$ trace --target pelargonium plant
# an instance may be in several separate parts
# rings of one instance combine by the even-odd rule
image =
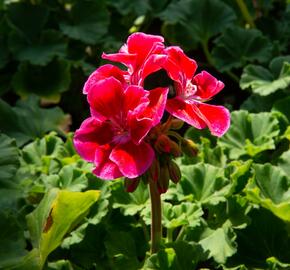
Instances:
[[[90,117],[86,119],[75,133],[74,140],[75,147],[82,158],[94,164],[93,173],[102,179],[109,180],[124,177],[125,187],[128,192],[133,192],[141,180],[148,184],[150,189],[152,222],[151,227],[151,253],[158,252],[162,235],[161,218],[161,201],[160,194],[166,192],[170,180],[177,184],[181,177],[179,167],[173,160],[185,153],[195,153],[194,143],[183,138],[177,131],[184,122],[198,129],[209,128],[211,134],[220,137],[228,130],[230,123],[230,112],[222,106],[211,105],[206,102],[223,89],[224,84],[206,71],[196,74],[197,66],[196,61],[186,56],[182,49],[176,46],[165,47],[163,37],[141,33],[133,33],[116,54],[103,54],[102,58],[125,65],[126,69],[122,71],[119,67],[109,64],[103,65],[91,74],[84,86],[83,92],[87,97],[90,108]]]

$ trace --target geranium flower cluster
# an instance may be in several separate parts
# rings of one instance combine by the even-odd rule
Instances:
[[[127,70],[122,70],[116,66],[109,64],[103,65],[91,74],[84,86],[83,92],[87,97],[90,108],[90,117],[84,121],[75,133],[74,144],[78,152],[85,160],[94,163],[95,167],[93,172],[99,177],[105,179],[114,179],[124,176],[133,180],[155,166],[157,157],[162,152],[177,156],[181,154],[177,143],[169,139],[166,134],[174,121],[173,116],[198,129],[208,127],[211,133],[216,136],[221,136],[229,129],[230,115],[226,108],[205,103],[224,88],[224,84],[205,71],[196,74],[197,65],[195,61],[186,56],[181,48],[174,46],[166,47],[161,36],[151,35],[140,33],[135,33],[128,37],[127,43],[122,46],[118,53],[112,54],[103,54],[102,58],[115,62],[119,62],[126,66]],[[159,84],[158,75],[165,73],[167,77],[168,85]],[[171,116],[170,121],[161,124],[166,110]],[[148,78],[155,78],[155,86],[151,87],[146,86]]]

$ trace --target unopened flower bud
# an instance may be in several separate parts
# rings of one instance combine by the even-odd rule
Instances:
[[[134,178],[128,178],[126,177],[124,181],[124,184],[126,192],[134,192],[137,188],[140,182],[140,177]]]
[[[155,148],[159,153],[166,152],[164,153],[169,153],[171,148],[170,145],[171,140],[170,139],[169,137],[163,134],[161,134],[157,139],[155,143]]]
[[[182,152],[178,144],[175,142],[171,140],[170,141],[170,153],[172,153],[174,157],[180,157],[182,154]]]
[[[182,152],[186,154],[188,156],[193,157],[197,155],[198,151],[198,149],[196,145],[192,140],[188,139],[183,139],[181,142],[181,146]]]
[[[168,164],[168,169],[170,177],[170,178],[174,183],[178,183],[180,181],[181,177],[181,172],[179,167],[174,161],[170,160]]]
[[[160,194],[163,193],[165,193],[167,191],[169,184],[169,180],[170,178],[168,169],[167,165],[165,165],[160,168],[160,177],[157,183],[158,190]]]
[[[149,172],[151,179],[155,182],[157,182],[160,176],[160,165],[158,160],[156,159],[155,158],[149,170]]]
[[[171,126],[170,124],[171,129],[176,130],[178,130],[183,126],[184,122],[182,120],[178,119],[173,119],[171,122]]]

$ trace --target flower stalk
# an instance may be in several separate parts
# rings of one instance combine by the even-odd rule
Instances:
[[[162,234],[162,222],[161,217],[162,219],[161,212],[161,197],[157,187],[157,182],[150,180],[149,182],[149,186],[151,202],[151,254],[157,253],[160,247],[161,240]]]

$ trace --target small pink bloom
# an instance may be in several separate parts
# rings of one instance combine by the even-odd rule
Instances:
[[[151,35],[138,32],[129,36],[126,44],[121,47],[118,53],[112,54],[107,54],[103,53],[102,57],[108,60],[121,63],[128,67],[129,76],[128,79],[131,84],[142,85],[142,81],[147,75],[156,71],[160,69],[160,65],[156,65],[155,62],[156,62],[155,58],[161,57],[165,47],[163,43],[164,41],[163,37],[155,35]],[[147,74],[142,74],[145,72]]]
[[[74,144],[79,154],[86,160],[95,164],[94,173],[99,177],[106,179],[114,179],[123,176],[130,178],[134,178],[144,173],[150,166],[154,158],[154,152],[152,148],[144,139],[152,127],[159,123],[165,108],[168,89],[164,88],[158,88],[148,92],[139,86],[127,85],[123,83],[121,79],[116,78],[119,71],[107,67],[113,76],[94,80],[101,74],[100,69],[91,75],[90,82],[86,84],[84,92],[86,93],[91,109],[92,116],[84,121],[81,126],[75,133],[74,140]]]
[[[209,72],[204,71],[194,76],[197,66],[195,61],[187,57],[179,47],[168,47],[165,51],[167,58],[165,62],[163,57],[159,64],[166,70],[170,78],[174,81],[176,94],[176,97],[167,100],[166,110],[173,115],[178,118],[199,129],[205,128],[207,125],[213,135],[221,136],[228,130],[230,123],[230,113],[225,107],[212,105],[204,103],[223,89],[224,84],[208,73]]]

